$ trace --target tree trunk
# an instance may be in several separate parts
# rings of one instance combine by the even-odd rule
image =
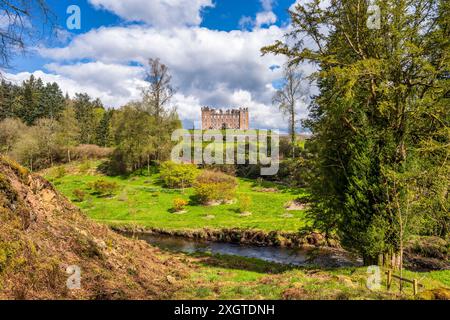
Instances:
[[[363,256],[363,262],[365,266],[373,265],[377,265],[386,268],[396,270],[400,270],[401,266],[401,255],[399,252],[395,252],[391,251],[392,252],[388,252],[382,253],[375,257],[369,256]]]
[[[292,157],[294,160],[295,156],[295,144],[296,140],[295,125],[295,110],[293,107],[293,112],[291,116],[291,135],[292,153]]]

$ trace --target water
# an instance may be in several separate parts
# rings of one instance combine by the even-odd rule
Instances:
[[[303,249],[297,249],[277,247],[263,247],[244,245],[229,243],[221,243],[183,238],[170,236],[149,234],[134,234],[139,239],[144,240],[150,244],[163,250],[175,252],[181,252],[190,254],[195,253],[206,253],[239,256],[249,258],[255,258],[266,261],[275,263],[302,266],[314,265],[318,266],[329,267],[349,266],[358,265],[358,261],[349,257],[341,251],[337,251],[323,250],[311,258],[310,251]]]

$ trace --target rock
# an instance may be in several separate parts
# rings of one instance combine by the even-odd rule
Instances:
[[[168,275],[166,278],[169,283],[171,284],[175,284],[177,281],[175,277]]]

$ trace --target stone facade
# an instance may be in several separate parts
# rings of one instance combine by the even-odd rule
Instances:
[[[220,109],[214,109],[209,107],[205,107],[201,109],[202,113],[202,129],[205,130],[211,129],[215,130],[226,129],[232,129],[249,130],[249,115],[248,108],[230,109],[224,111]]]

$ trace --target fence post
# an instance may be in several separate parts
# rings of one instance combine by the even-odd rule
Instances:
[[[387,272],[387,290],[390,290],[391,286],[392,278],[392,272],[393,271],[389,270]]]
[[[414,295],[417,295],[418,289],[418,283],[417,279],[413,279],[413,291]]]

